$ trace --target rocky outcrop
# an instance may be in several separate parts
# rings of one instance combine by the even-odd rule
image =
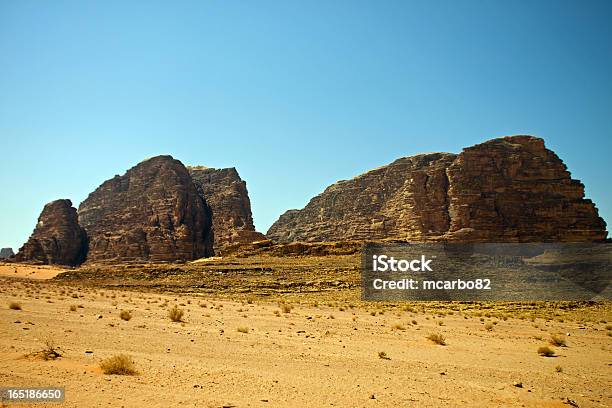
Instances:
[[[16,262],[36,262],[46,264],[55,264],[75,266],[83,262],[87,251],[87,238],[84,230],[79,226],[76,209],[72,206],[72,202],[66,198],[46,204],[39,218],[33,233],[15,257]]]
[[[458,155],[447,153],[424,154],[397,160],[389,165],[370,171],[351,180],[338,182],[310,201],[303,210],[288,210],[270,228],[267,235],[270,239],[280,242],[396,239],[406,241],[523,242],[568,242],[599,241],[606,238],[606,225],[599,215],[592,201],[584,198],[584,186],[578,181],[572,179],[566,167],[555,153],[545,148],[543,140],[529,136],[513,136],[493,140],[465,149]]]
[[[214,169],[201,166],[187,168],[201,196],[205,198],[211,209],[212,213],[214,237],[214,249],[218,250],[230,245],[248,243],[267,239],[264,235],[254,230],[250,201],[245,181],[241,179],[235,168]]]
[[[100,185],[79,207],[79,222],[87,232],[89,243],[88,261],[186,261],[212,255],[213,236],[210,210],[206,202],[198,192],[187,170],[180,161],[174,159],[170,156],[157,156],[144,161],[129,170],[122,176],[116,176]]]
[[[1,249],[0,250],[0,259],[6,259],[11,257],[15,255],[12,248],[3,248]]]

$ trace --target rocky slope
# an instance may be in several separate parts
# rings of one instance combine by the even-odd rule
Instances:
[[[496,139],[464,149],[460,154],[438,153],[402,158],[386,166],[370,171],[351,180],[338,182],[310,201],[303,210],[288,210],[270,228],[266,236],[278,242],[395,239],[411,241],[436,240],[483,242],[599,241],[606,238],[605,222],[599,217],[594,204],[584,197],[584,186],[577,180],[572,179],[566,167],[555,153],[545,148],[543,140],[532,136],[513,136]]]
[[[78,224],[76,209],[72,207],[72,202],[66,198],[46,204],[39,218],[33,233],[15,257],[16,261],[40,262],[45,264],[78,265],[85,259],[87,248],[87,238],[85,232]]]
[[[266,239],[264,235],[254,230],[250,201],[245,181],[241,179],[236,169],[232,168],[217,169],[198,166],[196,167],[188,167],[189,173],[201,196],[205,198],[211,209],[213,218],[214,246],[216,251],[229,245],[245,243]]]
[[[88,261],[186,261],[212,255],[213,234],[212,234],[210,209],[198,192],[187,170],[180,161],[174,159],[170,156],[158,156],[142,162],[129,170],[122,176],[116,176],[100,185],[79,207],[79,222],[87,232],[89,243]]]

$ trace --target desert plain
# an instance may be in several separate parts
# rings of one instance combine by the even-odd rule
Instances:
[[[608,302],[469,303],[445,302],[382,303],[361,301],[358,254],[320,256],[279,256],[267,255],[215,257],[198,263],[168,264],[83,265],[77,269],[7,263],[0,265],[0,386],[65,387],[65,402],[48,406],[83,407],[427,407],[612,407],[612,304]],[[100,364],[115,355],[126,355],[133,363],[134,375],[106,374]],[[184,313],[176,322],[168,316],[173,308]],[[547,358],[537,351],[545,346],[555,354]],[[50,347],[59,355],[45,356],[41,352]],[[29,406],[24,404],[5,403],[1,406]]]

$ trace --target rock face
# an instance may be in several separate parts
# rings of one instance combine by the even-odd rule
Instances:
[[[6,259],[11,257],[14,256],[14,253],[12,248],[2,248],[0,251],[0,259]]]
[[[198,166],[196,167],[188,167],[189,173],[201,196],[205,198],[211,209],[214,235],[214,249],[218,250],[229,245],[247,243],[267,239],[264,235],[255,231],[246,183],[241,179],[236,169],[232,168],[217,169]]]
[[[170,156],[158,156],[142,162],[129,170],[125,174],[106,181],[84,200],[79,207],[79,222],[87,232],[89,243],[88,261],[186,261],[212,255],[212,247],[213,239],[210,209],[198,192],[187,170],[180,161],[174,159]]]
[[[19,251],[15,257],[15,261],[37,262],[48,264],[57,264],[74,266],[83,262],[87,252],[87,238],[84,230],[79,226],[76,209],[72,207],[72,202],[66,198],[46,204],[39,218],[33,233],[27,242]]]
[[[266,236],[279,242],[395,239],[409,241],[435,241],[440,240],[474,242],[574,242],[599,241],[606,238],[606,225],[592,202],[584,197],[584,186],[578,181],[572,179],[566,167],[555,153],[545,148],[543,140],[532,136],[514,136],[496,139],[465,149],[458,155],[446,153],[425,154],[399,159],[389,165],[373,170],[348,181],[341,181],[329,187],[320,195],[312,199],[303,210],[288,210],[270,228]]]

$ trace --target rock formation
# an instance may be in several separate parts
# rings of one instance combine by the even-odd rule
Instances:
[[[210,210],[206,202],[198,192],[187,170],[180,161],[174,159],[170,156],[158,156],[144,161],[129,170],[122,176],[116,176],[100,185],[79,207],[79,222],[87,232],[89,243],[88,261],[186,261],[213,255],[212,245],[213,241]]]
[[[74,266],[82,263],[85,258],[87,250],[87,238],[84,230],[79,226],[76,209],[72,207],[72,202],[66,198],[46,204],[39,218],[33,233],[15,257],[15,261],[37,262],[45,264],[57,264]]]
[[[214,169],[201,166],[196,167],[188,167],[189,173],[201,196],[205,198],[212,211],[214,238],[214,249],[218,250],[229,245],[247,243],[267,239],[264,235],[254,230],[250,201],[245,183],[240,177],[235,168]]]
[[[592,202],[584,197],[584,187],[579,181],[571,179],[566,167],[555,153],[545,148],[543,140],[532,136],[514,136],[496,139],[465,149],[458,155],[446,153],[425,154],[400,159],[386,166],[370,171],[351,180],[338,182],[310,201],[303,210],[288,210],[270,228],[266,236],[279,242],[395,239],[409,241],[424,241],[439,240],[477,242],[566,242],[599,241],[606,238],[606,225]]]
[[[14,254],[13,249],[9,247],[10,248],[2,248],[0,251],[0,259],[6,259],[11,257],[15,255]]]

